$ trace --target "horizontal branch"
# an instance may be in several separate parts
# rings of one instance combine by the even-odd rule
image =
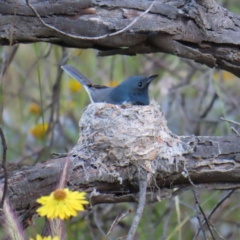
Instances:
[[[154,103],[148,106],[119,106],[101,103],[89,105],[84,112],[80,122],[81,133],[78,143],[69,154],[67,158],[54,159],[31,167],[9,173],[8,190],[8,197],[13,206],[23,218],[29,218],[34,214],[37,206],[36,199],[43,195],[47,195],[56,188],[60,179],[64,164],[69,156],[70,163],[67,186],[72,189],[86,191],[92,205],[103,203],[138,202],[139,178],[144,176],[143,172],[151,173],[151,180],[148,184],[147,202],[152,202],[178,195],[193,187],[209,189],[231,189],[240,187],[240,137],[236,136],[214,137],[178,137],[171,133],[166,125],[166,121],[158,106]],[[1,181],[1,188],[5,184],[2,176]]]
[[[32,2],[32,9],[23,1],[14,3],[4,0],[0,0],[1,5],[0,12],[0,45],[7,45],[19,43],[48,42],[68,47],[83,48],[93,48],[101,50],[100,56],[119,54],[135,55],[144,53],[163,52],[173,54],[182,57],[188,58],[211,67],[220,68],[231,72],[240,78],[240,58],[239,54],[240,40],[240,16],[230,12],[219,6],[214,0],[168,1],[158,1],[154,2],[133,0],[129,1],[115,0],[94,1],[86,0],[82,1],[60,2],[54,2],[36,1]]]

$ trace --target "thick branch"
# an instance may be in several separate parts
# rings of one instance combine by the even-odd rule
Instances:
[[[70,154],[69,180],[67,184],[70,188],[88,192],[92,206],[101,203],[138,202],[138,190],[139,174],[144,177],[143,171],[151,174],[147,198],[147,202],[156,201],[160,198],[167,198],[178,195],[192,187],[197,187],[211,189],[231,189],[240,187],[240,137],[236,136],[220,137],[178,137],[174,135],[167,129],[165,120],[159,108],[153,104],[149,106],[116,106],[108,104],[91,104],[85,111],[80,123],[81,133],[79,141]],[[10,173],[8,196],[15,209],[26,218],[31,217],[34,213],[37,205],[35,201],[39,196],[48,194],[57,187],[66,158],[48,161],[28,168]],[[151,148],[143,149],[147,144],[155,148]],[[131,146],[124,137],[125,136],[132,142]],[[1,188],[4,183],[4,178],[1,178]],[[142,138],[138,137],[136,132],[140,132]],[[100,128],[101,124],[105,124],[105,128]],[[143,143],[139,149],[139,142]],[[131,154],[127,157],[128,153],[131,149]],[[154,134],[160,134],[154,138]],[[127,143],[123,147],[121,143]],[[177,186],[178,190],[173,191]],[[118,124],[123,121],[123,125]],[[124,121],[128,121],[128,126]],[[111,121],[112,125],[108,125]]]
[[[208,189],[231,189],[240,187],[240,165],[239,160],[240,152],[239,148],[240,142],[240,137],[234,136],[226,137],[183,137],[180,139],[191,147],[191,151],[184,156],[186,160],[185,169],[184,171],[184,166],[178,166],[179,172],[174,171],[164,178],[157,177],[157,186],[151,185],[151,189],[148,190],[151,197],[155,188],[156,196],[160,187],[161,198],[170,197],[182,192],[178,190],[173,192],[174,187],[182,188],[188,190],[191,185],[187,177],[180,173],[187,170],[190,177],[196,187]],[[77,189],[91,193],[91,204],[127,202],[138,202],[138,190],[137,179],[129,179],[129,172],[137,174],[135,166],[123,167],[118,167],[119,174],[122,178],[122,185],[118,178],[114,179],[110,173],[102,175],[99,181],[99,170],[94,167],[89,166],[87,179],[81,164],[79,166],[80,159],[76,158],[72,158],[71,163],[72,173],[68,183],[71,188]],[[56,159],[25,169],[11,173],[9,180],[9,187],[8,196],[15,209],[20,213],[30,212],[28,216],[33,214],[37,205],[35,200],[42,195],[49,194],[57,186],[62,169],[66,158]],[[202,160],[199,156],[204,152],[205,156]],[[4,180],[2,177],[1,182],[1,186],[3,186]]]
[[[25,1],[16,1],[16,3],[11,3],[8,1],[0,0],[1,5],[0,12],[0,45],[6,45],[20,43],[29,43],[41,41],[62,45],[63,46],[81,48],[94,48],[102,50],[100,55],[125,54],[133,55],[139,53],[164,52],[191,59],[211,67],[221,68],[240,76],[240,58],[239,54],[240,40],[240,17],[230,12],[216,4],[213,0],[186,1],[182,0],[160,1],[156,1],[148,13],[144,14],[130,27],[125,31],[113,36],[111,34],[120,31],[128,26],[139,16],[148,9],[152,2],[134,0],[128,1],[118,0],[90,1],[90,0],[71,2],[52,3],[39,1],[32,2],[34,8],[39,14],[44,22],[52,27],[50,28],[43,25],[32,10],[26,5]],[[53,29],[54,28],[66,33],[65,34]],[[70,34],[74,36],[66,35]]]

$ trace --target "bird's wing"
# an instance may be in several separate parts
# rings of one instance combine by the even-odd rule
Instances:
[[[62,69],[71,76],[79,82],[84,86],[86,86],[91,87],[92,85],[91,81],[80,72],[79,70],[72,66],[68,65],[63,65],[65,66],[61,66]]]
[[[106,98],[105,93],[107,93],[112,90],[111,89],[111,88],[104,86],[97,85],[93,85],[90,80],[86,77],[78,70],[74,67],[69,65],[65,65],[60,67],[71,76],[83,85],[83,86],[87,92],[90,98],[91,102],[106,102]]]
[[[82,74],[79,70],[72,66],[68,65],[63,65],[65,66],[61,66],[62,69],[75,79],[83,85],[90,87],[93,87],[97,89],[108,88],[107,86],[97,85],[93,85],[89,79]]]
[[[108,86],[100,85],[92,85],[93,88],[97,89],[101,89],[110,88]]]

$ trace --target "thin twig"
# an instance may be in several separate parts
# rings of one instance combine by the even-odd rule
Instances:
[[[116,218],[111,225],[111,226],[107,234],[107,236],[110,234],[120,221],[124,218],[130,213],[131,213],[131,209],[130,209],[126,211],[117,216]]]
[[[240,125],[240,123],[239,123],[235,121],[226,119],[222,117],[220,117],[221,120],[234,124],[238,125],[239,127]]]
[[[71,37],[71,38],[79,40],[97,40],[102,39],[108,37],[114,36],[126,31],[127,30],[133,25],[142,17],[149,12],[152,8],[155,2],[155,0],[153,1],[146,11],[145,11],[133,20],[131,23],[121,30],[117,31],[117,32],[96,37],[90,37],[78,36],[70,34],[67,34],[67,33],[56,28],[44,22],[41,17],[33,6],[33,5],[29,3],[29,0],[26,0],[27,7],[28,6],[29,6],[39,20],[44,26],[61,34],[65,36]]]
[[[89,230],[90,235],[92,240],[97,240],[96,235],[95,237],[94,232],[92,224],[90,218],[90,212],[91,211],[87,212],[86,220],[87,222],[87,226]]]
[[[231,130],[238,136],[240,136],[240,133],[233,127],[231,127]]]
[[[160,217],[161,221],[162,219],[164,223],[163,224],[163,229],[162,238],[161,238],[162,240],[166,239],[168,230],[170,225],[169,223],[171,215],[172,215],[173,211],[173,200],[171,199],[168,205],[168,206],[165,211],[165,214]],[[156,223],[155,226],[157,227]],[[158,225],[160,222],[159,220],[159,222]],[[165,215],[166,213],[166,217]]]
[[[7,145],[5,137],[1,127],[0,128],[0,133],[2,145],[3,150],[2,161],[2,167],[4,171],[4,186],[2,198],[0,204],[0,209],[4,208],[3,207],[4,201],[6,196],[8,185],[8,174],[6,164],[7,147]]]
[[[189,173],[187,169],[185,163],[184,166],[184,170],[187,174],[187,177],[189,181],[193,187],[197,187],[196,186],[191,179],[189,175]]]
[[[147,185],[148,181],[145,179],[140,179],[139,182],[139,190],[140,188],[139,197],[139,202],[137,210],[135,215],[130,229],[127,236],[126,240],[131,240],[133,239],[138,226],[141,219],[142,214],[144,209],[146,199]]]
[[[231,190],[218,202],[211,212],[208,217],[208,219],[209,221],[211,217],[218,208],[226,199],[230,197],[235,190],[234,188],[233,190]]]
[[[93,212],[94,221],[97,227],[103,236],[107,239],[109,239],[109,238],[102,228],[99,221],[97,217],[97,206],[96,206]]]
[[[200,204],[198,200],[197,194],[195,189],[192,189],[193,194],[195,201],[196,208],[197,214],[197,218],[199,222],[200,227],[198,228],[202,230],[204,238],[207,240],[206,232],[205,231],[203,227],[203,225],[201,219],[201,215]],[[195,239],[195,236],[194,237]]]
[[[216,238],[214,236],[209,222],[201,206],[199,204],[199,208],[201,212],[201,213],[203,216],[205,220],[209,230],[211,234],[213,240]]]
[[[46,133],[46,137],[47,136],[52,132],[51,137],[48,146],[44,146],[44,150],[43,152],[39,154],[34,163],[34,164],[38,162],[42,155],[42,153],[49,154],[49,150],[52,146],[54,142],[54,130],[55,126],[59,125],[60,123],[59,119],[60,115],[60,106],[59,108],[60,104],[59,102],[60,98],[60,92],[61,78],[63,71],[61,68],[61,65],[65,65],[67,61],[67,49],[62,47],[62,56],[60,62],[58,66],[58,70],[54,85],[53,85],[52,89],[52,93],[51,102],[48,107],[50,110],[49,118],[48,123],[48,129]],[[42,116],[43,118],[44,120],[44,116]]]
[[[212,227],[215,232],[218,236],[218,238],[222,240],[227,240],[223,237],[222,237],[216,229],[215,227]]]
[[[19,46],[17,43],[16,45],[5,47],[3,48],[2,55],[3,55],[2,60],[0,72],[0,77],[3,77],[5,74],[17,51]]]
[[[195,189],[193,189],[193,193],[195,200],[195,204],[196,202],[197,209],[199,209],[205,221],[205,223],[206,223],[211,235],[213,240],[215,239],[215,238],[211,229],[211,227],[209,223],[208,219],[205,214],[198,200],[197,194]],[[204,235],[205,239],[207,239],[206,234],[203,227],[204,227],[204,225],[201,220],[200,218],[199,221],[200,226],[198,230],[197,234],[195,234],[194,239],[196,239],[200,231],[201,230],[202,230]]]
[[[208,95],[209,87],[210,89],[210,84],[211,82],[207,80],[209,77],[209,76],[204,79],[205,83],[204,82],[203,88],[200,95],[202,95],[199,98],[198,110],[196,111],[200,113],[202,108],[203,108],[203,105],[206,99],[206,95]],[[202,114],[199,114],[199,118],[200,116]]]
[[[214,103],[217,98],[218,100],[218,97],[217,93],[215,93],[211,101],[208,106],[205,110],[199,117],[201,118],[205,118],[213,106]]]
[[[61,177],[60,177],[57,189],[59,188],[60,189],[64,189],[66,185],[69,175],[69,169],[70,161],[70,157],[68,156],[67,155],[66,159],[62,172]]]
[[[38,154],[42,154],[40,153],[44,150],[43,147],[39,147],[41,148],[36,148],[38,149],[34,150],[30,153],[20,157],[20,158],[17,159],[10,163],[13,164],[20,165],[22,162],[23,161],[26,159],[33,157]]]
[[[51,155],[53,158],[64,158],[70,155],[68,154],[70,153],[58,153],[52,152]]]
[[[49,121],[48,119],[49,127],[47,134],[52,131],[50,142],[48,148],[50,149],[52,146],[54,142],[54,136],[55,138],[54,131],[54,127],[58,124],[60,124],[60,119],[59,121],[60,115],[60,97],[61,83],[63,70],[61,69],[61,65],[65,65],[67,62],[67,57],[68,53],[67,49],[62,47],[62,56],[60,62],[58,66],[58,70],[54,85],[53,84],[52,90],[52,94],[51,103]]]

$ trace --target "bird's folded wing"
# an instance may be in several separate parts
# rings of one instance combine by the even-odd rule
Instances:
[[[79,70],[72,66],[68,65],[65,65],[60,67],[71,76],[78,81],[83,85],[85,85],[89,87],[93,86],[92,85],[91,81],[80,72]]]

